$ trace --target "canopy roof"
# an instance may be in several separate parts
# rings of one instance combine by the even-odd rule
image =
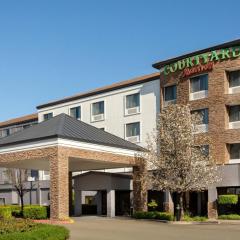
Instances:
[[[144,149],[139,146],[114,135],[97,128],[93,126],[83,122],[75,119],[65,114],[61,114],[54,117],[49,120],[45,121],[16,133],[9,136],[5,137],[0,140],[0,148],[6,146],[19,144],[24,143],[37,141],[46,139],[59,138],[68,139],[78,141],[114,147],[139,151],[141,151]]]

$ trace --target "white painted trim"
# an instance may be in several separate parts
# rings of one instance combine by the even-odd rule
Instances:
[[[41,148],[45,148],[59,146],[68,147],[87,150],[92,151],[100,152],[109,153],[126,156],[134,156],[138,152],[137,151],[120,148],[90,143],[82,142],[71,140],[59,138],[56,138],[51,140],[47,140],[37,141],[33,143],[25,143],[17,145],[9,146],[4,147],[0,148],[0,154],[3,154],[16,152],[27,151]]]
[[[240,159],[230,159],[229,162],[229,164],[235,164],[240,163]]]

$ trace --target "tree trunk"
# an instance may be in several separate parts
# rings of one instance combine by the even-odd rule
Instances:
[[[177,222],[178,221],[182,220],[184,214],[183,203],[183,194],[182,192],[180,193],[176,193],[176,204],[175,208],[176,212],[175,214]]]
[[[20,194],[21,210],[21,216],[23,216],[24,202],[24,198],[23,194]]]

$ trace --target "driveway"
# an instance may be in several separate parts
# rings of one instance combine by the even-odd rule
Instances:
[[[75,218],[75,224],[64,225],[71,230],[71,236],[70,240],[155,240],[159,239],[166,240],[180,240],[182,239],[187,240],[230,240],[239,239],[240,233],[240,225],[175,225],[156,222],[116,218],[112,219],[103,217],[82,217],[78,218]]]

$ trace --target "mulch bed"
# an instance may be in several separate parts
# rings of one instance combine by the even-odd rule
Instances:
[[[72,219],[66,220],[56,220],[45,219],[41,220],[32,220],[37,223],[49,224],[56,225],[61,224],[59,225],[64,224],[72,224],[74,221]]]

